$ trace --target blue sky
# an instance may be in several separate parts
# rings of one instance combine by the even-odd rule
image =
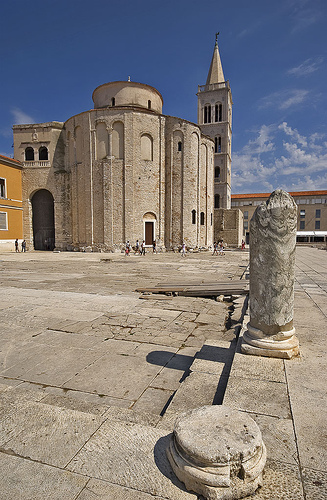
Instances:
[[[230,82],[233,96],[232,193],[269,192],[277,188],[293,191],[327,189],[327,27],[327,0],[188,0],[92,0],[9,0],[1,3],[0,12],[2,23],[0,35],[1,85],[0,110],[0,154],[12,156],[12,125],[16,123],[32,123],[67,120],[71,116],[93,107],[92,92],[97,86],[109,81],[130,79],[155,86],[164,98],[164,114],[177,116],[195,122],[197,118],[197,84],[205,84],[213,51],[216,31],[220,31],[219,46],[225,76]]]

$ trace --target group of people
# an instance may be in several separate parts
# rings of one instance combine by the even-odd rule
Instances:
[[[145,255],[145,250],[146,246],[145,241],[144,239],[140,245],[139,239],[138,241],[137,239],[135,244],[134,251],[134,255]],[[126,243],[125,248],[125,255],[128,257],[133,250],[133,248],[128,240]],[[156,245],[156,241],[153,241],[152,247],[153,251],[153,253],[157,253]]]
[[[222,240],[218,242],[214,242],[213,247],[213,254],[211,255],[224,255],[224,244],[223,240]]]
[[[26,252],[26,243],[25,239],[24,239],[21,244],[21,250],[22,252]],[[15,252],[19,252],[19,242],[17,238],[15,241]]]

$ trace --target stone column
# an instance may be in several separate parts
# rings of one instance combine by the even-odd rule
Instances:
[[[276,190],[270,196],[267,202],[258,206],[251,220],[250,227],[250,321],[247,326],[248,328],[243,337],[242,352],[248,354],[290,359],[299,353],[299,343],[295,335],[293,324],[294,290],[294,276],[297,212],[297,207],[292,197],[287,193],[281,190]]]
[[[239,499],[253,494],[262,483],[262,473],[266,460],[266,450],[259,427],[248,414],[222,406],[215,405],[201,407],[181,414],[175,422],[173,434],[166,452],[170,463],[175,474],[185,485],[188,490],[196,492],[209,500],[228,500]]]

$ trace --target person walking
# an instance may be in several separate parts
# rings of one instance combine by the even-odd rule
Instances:
[[[152,248],[153,246],[153,253],[157,253],[156,248],[156,242],[154,239],[153,243]]]
[[[130,252],[130,244],[129,240],[128,240],[125,247],[125,255],[128,256],[129,256]]]
[[[17,238],[15,241],[15,252],[19,252],[19,243]]]
[[[186,257],[186,246],[185,242],[183,242],[181,251],[182,255],[182,257]]]
[[[219,250],[219,255],[224,255],[224,245],[223,240],[220,241]]]
[[[25,238],[21,244],[22,252],[26,252],[26,243]]]
[[[139,240],[136,240],[135,249],[134,255],[135,253],[135,255],[140,253],[140,249]]]
[[[143,240],[141,246],[141,255],[145,255],[145,240]]]
[[[218,255],[218,246],[217,242],[214,242],[213,247],[213,254],[211,255]]]

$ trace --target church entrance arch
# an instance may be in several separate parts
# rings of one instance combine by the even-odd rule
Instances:
[[[144,214],[143,218],[144,230],[144,235],[145,245],[148,246],[152,246],[153,242],[156,238],[156,217],[154,213],[150,212],[149,212],[145,214]]]
[[[53,250],[55,247],[55,236],[54,213],[54,200],[52,195],[47,189],[40,189],[32,197],[31,201],[32,207],[32,218],[33,232],[34,250]]]

